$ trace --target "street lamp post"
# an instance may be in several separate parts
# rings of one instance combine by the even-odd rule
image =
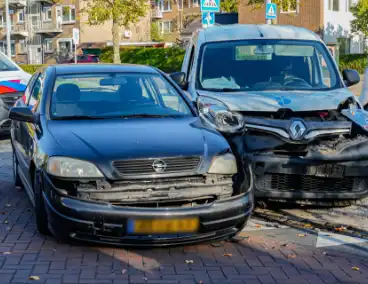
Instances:
[[[10,36],[11,30],[11,25],[9,11],[9,0],[5,0],[6,19],[6,32],[7,50],[7,54],[10,59],[11,57],[11,40]]]

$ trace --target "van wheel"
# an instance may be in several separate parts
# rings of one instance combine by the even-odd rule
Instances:
[[[19,187],[23,187],[23,184],[20,177],[19,172],[19,164],[15,153],[13,149],[12,159],[13,175],[13,182],[14,186]]]
[[[42,190],[38,175],[35,171],[34,176],[34,181],[33,186],[34,190],[35,208],[36,223],[38,231],[42,234],[46,235],[50,235],[50,231],[48,227],[48,219],[44,201],[42,194]]]

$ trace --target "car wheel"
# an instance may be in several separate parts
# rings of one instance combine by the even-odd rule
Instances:
[[[50,231],[48,227],[48,219],[44,201],[42,194],[42,190],[37,173],[35,171],[34,176],[34,185],[33,183],[34,189],[35,209],[36,223],[38,231],[42,234],[46,235],[50,235]]]
[[[13,149],[12,161],[13,171],[13,182],[14,186],[19,187],[23,187],[23,186],[19,173],[19,168],[18,166],[19,164],[15,153]]]

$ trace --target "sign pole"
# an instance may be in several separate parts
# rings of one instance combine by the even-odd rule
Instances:
[[[74,44],[74,61],[76,65],[77,63],[77,44]]]
[[[271,4],[271,0],[265,0],[265,9],[267,9],[269,3],[270,4]],[[272,20],[271,19],[267,19],[266,17],[266,24],[272,24]]]
[[[11,30],[11,25],[9,9],[9,0],[5,0],[6,24],[6,33],[7,51],[7,55],[10,59],[11,57],[11,40],[10,36]]]

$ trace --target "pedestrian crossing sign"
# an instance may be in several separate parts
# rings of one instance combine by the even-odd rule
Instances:
[[[201,12],[220,12],[220,0],[201,0]]]
[[[273,3],[267,3],[266,8],[266,19],[268,20],[272,20],[277,18],[277,5]]]

